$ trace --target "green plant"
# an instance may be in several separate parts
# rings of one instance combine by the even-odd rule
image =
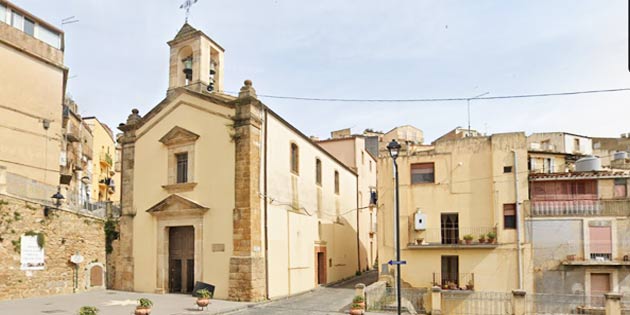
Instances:
[[[479,237],[480,240],[485,240],[486,236],[485,234],[480,234]]]
[[[97,307],[89,306],[82,306],[79,310],[78,314],[81,315],[96,315],[99,313],[99,309],[95,308]]]
[[[489,232],[488,234],[487,232],[487,237],[490,239],[495,239],[496,237],[496,233],[494,232]]]
[[[355,273],[355,276],[360,276],[361,275],[361,271],[359,270],[358,269]]]
[[[138,301],[139,307],[142,308],[151,308],[153,306],[153,302],[150,300],[146,298],[140,298]]]
[[[363,303],[364,301],[364,297],[359,295],[358,295],[353,298],[353,303]]]
[[[112,244],[114,240],[118,239],[120,234],[119,233],[116,229],[116,221],[114,221],[110,219],[109,219],[105,222],[104,227],[104,229],[106,237],[106,252],[107,254],[111,254],[113,250],[113,248]]]
[[[11,242],[14,248],[14,251],[19,254],[21,253],[21,238],[16,239],[18,240],[12,240]]]
[[[24,233],[24,235],[29,236],[37,236],[37,243],[40,248],[43,248],[45,244],[45,238],[43,233],[39,232],[35,232],[31,230]]]
[[[466,234],[468,235],[464,235],[463,238],[465,240],[469,241],[473,240],[473,236],[470,234]]]
[[[202,289],[197,291],[197,297],[204,299],[212,298],[212,292],[206,289]]]
[[[351,307],[351,309],[362,309],[363,307],[362,305],[355,303],[353,303]]]

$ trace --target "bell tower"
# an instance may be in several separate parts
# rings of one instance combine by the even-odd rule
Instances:
[[[169,76],[169,91],[179,87],[187,87],[199,91],[215,92],[223,90],[223,63],[224,49],[204,33],[185,23],[179,31],[173,40],[169,41],[170,51]]]

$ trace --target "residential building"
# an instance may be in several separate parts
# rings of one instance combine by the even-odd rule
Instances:
[[[584,304],[592,306],[603,307],[604,293],[613,292],[625,293],[630,292],[630,270],[628,232],[630,228],[630,200],[628,194],[630,174],[626,171],[606,171],[571,172],[547,174],[529,174],[530,201],[525,203],[527,238],[531,241],[533,249],[532,253],[535,292],[553,294],[579,294],[585,296]]]
[[[339,136],[336,132],[331,133],[332,138],[327,140],[317,141],[319,145],[357,173],[358,175],[358,207],[359,211],[356,212],[359,230],[359,250],[360,270],[365,270],[372,269],[378,256],[377,251],[376,225],[377,221],[376,215],[377,201],[377,189],[376,177],[377,160],[366,148],[366,141],[364,136],[358,135],[351,135],[349,128],[347,135]],[[361,233],[361,231],[368,231],[368,233]]]
[[[120,189],[116,186],[120,184],[120,172],[115,171],[115,164],[118,158],[117,151],[117,147],[112,130],[105,124],[101,122],[95,117],[85,117],[84,120],[93,132],[93,144],[94,156],[92,169],[91,186],[92,190],[90,196],[92,202],[112,202],[116,204],[120,204]]]
[[[438,138],[433,142],[435,142],[443,140],[453,140],[460,139],[468,137],[476,137],[483,136],[481,133],[475,130],[461,127],[456,127],[456,128],[452,130]]]
[[[103,224],[102,218],[80,211],[75,205],[79,175],[89,154],[80,143],[81,135],[89,136],[89,132],[81,133],[83,126],[75,109],[71,113],[70,106],[63,107],[68,69],[64,64],[64,33],[45,21],[8,1],[0,0],[0,214],[0,280],[0,300],[79,292],[105,287],[105,258]],[[70,256],[81,254],[84,262],[74,265],[69,263]]]
[[[604,168],[625,169],[630,169],[630,162],[628,158],[630,150],[630,133],[622,133],[619,138],[592,138],[593,144],[593,155],[599,157]]]
[[[125,123],[120,125],[122,153],[122,215],[119,222],[120,240],[114,243],[113,261],[108,265],[116,289],[150,292],[190,292],[197,280],[215,285],[215,298],[251,301],[292,295],[352,276],[359,270],[359,250],[357,240],[367,239],[357,233],[370,233],[357,228],[358,186],[357,172],[326,151],[257,99],[252,83],[247,79],[237,98],[218,92],[223,90],[223,48],[209,37],[186,23],[171,42],[169,88],[165,99],[142,117],[135,108]]]
[[[526,136],[522,133],[507,133],[488,136],[467,137],[450,140],[441,140],[420,150],[402,150],[397,160],[399,178],[400,214],[399,218],[401,259],[407,263],[402,266],[401,276],[403,281],[412,287],[423,288],[438,286],[448,290],[464,290],[506,292],[520,288],[531,291],[532,282],[527,271],[531,247],[523,238],[521,203],[528,198],[528,190],[526,172],[527,162]],[[381,275],[393,273],[386,262],[395,260],[394,225],[394,194],[396,190],[391,157],[382,155],[379,160],[378,175],[379,208],[378,219],[379,258]]]
[[[593,155],[592,143],[592,139],[588,137],[564,132],[544,132],[542,133],[534,133],[528,136],[529,165],[528,168],[533,173],[544,173],[565,172],[575,170],[575,162],[582,157]]]
[[[384,134],[382,140],[382,148],[386,147],[389,142],[393,139],[396,139],[400,144],[406,144],[421,145],[424,141],[423,131],[413,126],[409,125],[402,125],[394,128]]]
[[[384,133],[380,131],[375,131],[369,128],[364,130],[363,134],[365,141],[366,150],[375,157],[378,158],[379,154],[379,143],[382,141]]]

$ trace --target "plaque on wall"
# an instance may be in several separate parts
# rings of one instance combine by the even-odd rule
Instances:
[[[45,265],[44,261],[45,257],[44,253],[44,249],[39,247],[37,240],[37,236],[22,235],[20,240],[21,244],[20,250],[21,258],[21,270],[45,270]]]

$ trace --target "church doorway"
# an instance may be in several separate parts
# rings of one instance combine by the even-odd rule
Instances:
[[[169,293],[189,293],[193,291],[194,277],[194,228],[191,226],[184,226],[180,227],[169,227],[169,256],[168,260],[169,266]]]

